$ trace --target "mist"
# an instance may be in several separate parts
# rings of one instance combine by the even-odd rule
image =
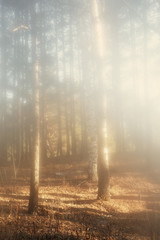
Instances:
[[[159,176],[160,164],[159,158],[160,152],[160,83],[159,79],[160,73],[160,33],[159,29],[160,13],[160,4],[158,0],[121,0],[9,0],[0,0],[0,178],[1,199],[0,212],[0,225],[2,229],[0,239],[43,239],[43,233],[52,239],[99,239],[147,239],[158,240],[160,236],[160,180]],[[125,223],[135,215],[138,222],[132,229],[133,223],[128,223],[129,234]],[[6,230],[9,225],[6,216],[10,216],[13,227],[8,235]],[[16,218],[26,225],[25,229],[18,223],[22,236],[14,222]],[[47,227],[42,226],[42,216]],[[32,221],[37,227],[31,226]]]

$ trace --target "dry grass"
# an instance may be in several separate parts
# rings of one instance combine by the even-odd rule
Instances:
[[[39,196],[39,207],[36,214],[32,216],[27,213],[29,189],[29,169],[20,169],[17,173],[17,178],[14,177],[13,169],[8,167],[2,168],[0,170],[0,239],[90,239],[94,240],[98,239],[115,240],[130,240],[134,239],[141,240],[156,240],[160,239],[160,181],[158,173],[154,170],[149,170],[142,168],[143,166],[124,165],[111,166],[111,202],[106,202],[97,200],[97,187],[96,183],[89,183],[87,180],[87,167],[85,163],[78,164],[59,164],[49,163],[46,168],[41,168],[41,184]]]

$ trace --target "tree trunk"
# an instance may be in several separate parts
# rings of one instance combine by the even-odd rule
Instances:
[[[110,192],[109,191],[110,187],[109,184],[109,161],[108,157],[107,140],[107,132],[106,113],[106,94],[104,88],[100,88],[99,95],[98,100],[99,98],[98,105],[98,122],[97,120],[98,125],[97,130],[98,128],[98,199],[109,200],[110,196]]]
[[[38,198],[39,180],[39,168],[40,150],[40,126],[39,102],[39,96],[38,77],[38,65],[36,65],[37,71],[36,69],[35,83],[35,87],[34,92],[35,96],[34,103],[35,110],[34,115],[34,137],[32,153],[33,158],[32,161],[31,177],[30,186],[30,193],[29,204],[29,208],[28,212],[31,213],[33,213],[36,209],[38,205]]]
[[[106,94],[105,83],[106,79],[104,78],[105,74],[105,57],[104,53],[106,52],[105,49],[105,40],[103,34],[101,34],[105,32],[103,26],[102,17],[104,14],[102,7],[98,1],[94,0],[94,10],[95,26],[95,30],[97,41],[97,60],[98,65],[97,72],[97,79],[99,79],[98,84],[99,88],[97,94],[97,120],[98,142],[98,199],[109,200],[109,164],[108,160],[107,137],[107,130],[106,109],[107,105]]]
[[[34,70],[35,74],[34,75],[34,81],[33,86],[34,84],[33,93],[33,102],[34,114],[33,134],[33,139],[32,158],[33,156],[32,163],[30,187],[29,210],[28,208],[28,213],[32,213],[36,211],[38,204],[38,199],[39,179],[39,169],[40,149],[40,112],[39,105],[40,101],[39,96],[39,73],[38,54],[38,43],[36,31],[35,20],[35,13],[33,13],[32,18],[33,30],[34,32],[32,36],[33,36],[32,42],[33,46],[32,45],[33,57],[33,63],[35,60]]]
[[[85,50],[89,48],[90,44],[89,42],[86,42],[86,35],[82,34],[82,41],[81,45],[82,51],[82,59],[83,81],[83,85],[85,86],[83,94],[86,102],[86,107],[85,111],[86,115],[85,119],[87,123],[86,125],[85,134],[88,137],[87,150],[89,162],[88,171],[88,179],[91,181],[96,181],[97,179],[97,137],[96,126],[96,122],[95,97],[96,99],[95,93],[96,83],[95,85],[94,64],[94,59],[92,53],[88,51]],[[85,26],[80,20],[80,28],[84,29],[85,28],[90,30],[91,31],[87,33],[88,35],[88,39],[92,40],[92,28],[89,27],[91,24],[91,21],[89,21],[89,26],[88,26],[88,22],[85,22]]]
[[[99,107],[100,113],[99,113],[98,132],[98,199],[109,200],[110,196],[109,189],[109,169],[108,154],[106,146],[106,140],[105,133],[106,129],[105,118],[103,117],[105,112],[105,106],[103,106],[103,101],[105,100],[100,97]]]

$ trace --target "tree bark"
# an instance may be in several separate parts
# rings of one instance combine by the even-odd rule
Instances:
[[[33,134],[33,139],[32,158],[33,156],[32,163],[31,175],[30,188],[29,208],[28,210],[29,213],[33,213],[36,211],[38,204],[38,200],[39,180],[39,170],[40,150],[40,109],[39,102],[40,104],[39,91],[39,74],[38,53],[38,43],[36,31],[35,18],[36,13],[34,12],[32,16],[32,27],[33,31],[32,35],[33,37],[32,41],[33,47],[32,45],[33,57],[33,62],[35,62],[34,67],[34,72],[33,93],[33,107],[34,115]]]
[[[28,212],[31,213],[35,212],[38,205],[38,198],[39,180],[39,168],[40,150],[40,123],[39,104],[39,95],[38,76],[38,65],[36,65],[37,71],[36,69],[35,84],[35,88],[34,92],[35,96],[34,103],[34,132],[34,137],[32,153],[33,158],[32,161],[31,177],[30,186],[30,190],[29,207]]]
[[[104,78],[105,74],[105,57],[104,53],[106,52],[105,49],[105,39],[102,33],[104,33],[103,23],[101,19],[104,14],[102,7],[102,6],[99,1],[95,0],[94,1],[94,10],[95,26],[95,30],[97,41],[97,61],[98,65],[97,72],[97,79],[99,79],[97,88],[98,88],[97,97],[97,133],[98,139],[97,137],[98,143],[98,195],[98,199],[109,200],[110,196],[109,191],[109,167],[107,143],[107,123],[106,114],[107,102],[105,84],[106,79]]]

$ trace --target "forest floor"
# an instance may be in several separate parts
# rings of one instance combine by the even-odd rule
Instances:
[[[45,167],[41,167],[40,173],[39,206],[36,214],[30,215],[27,213],[29,193],[29,179],[30,173],[29,169],[25,168],[18,169],[16,178],[12,167],[0,167],[0,239],[6,240],[11,239],[68,239],[72,240],[76,239],[125,240],[130,240],[134,239],[141,240],[156,240],[160,239],[160,168],[151,168],[147,169],[143,164],[138,164],[139,161],[127,163],[111,164],[111,175],[110,186],[111,198],[110,202],[97,200],[97,183],[92,183],[87,181],[87,165],[85,162],[77,163],[76,161],[71,163],[66,163],[60,164],[50,163]]]

